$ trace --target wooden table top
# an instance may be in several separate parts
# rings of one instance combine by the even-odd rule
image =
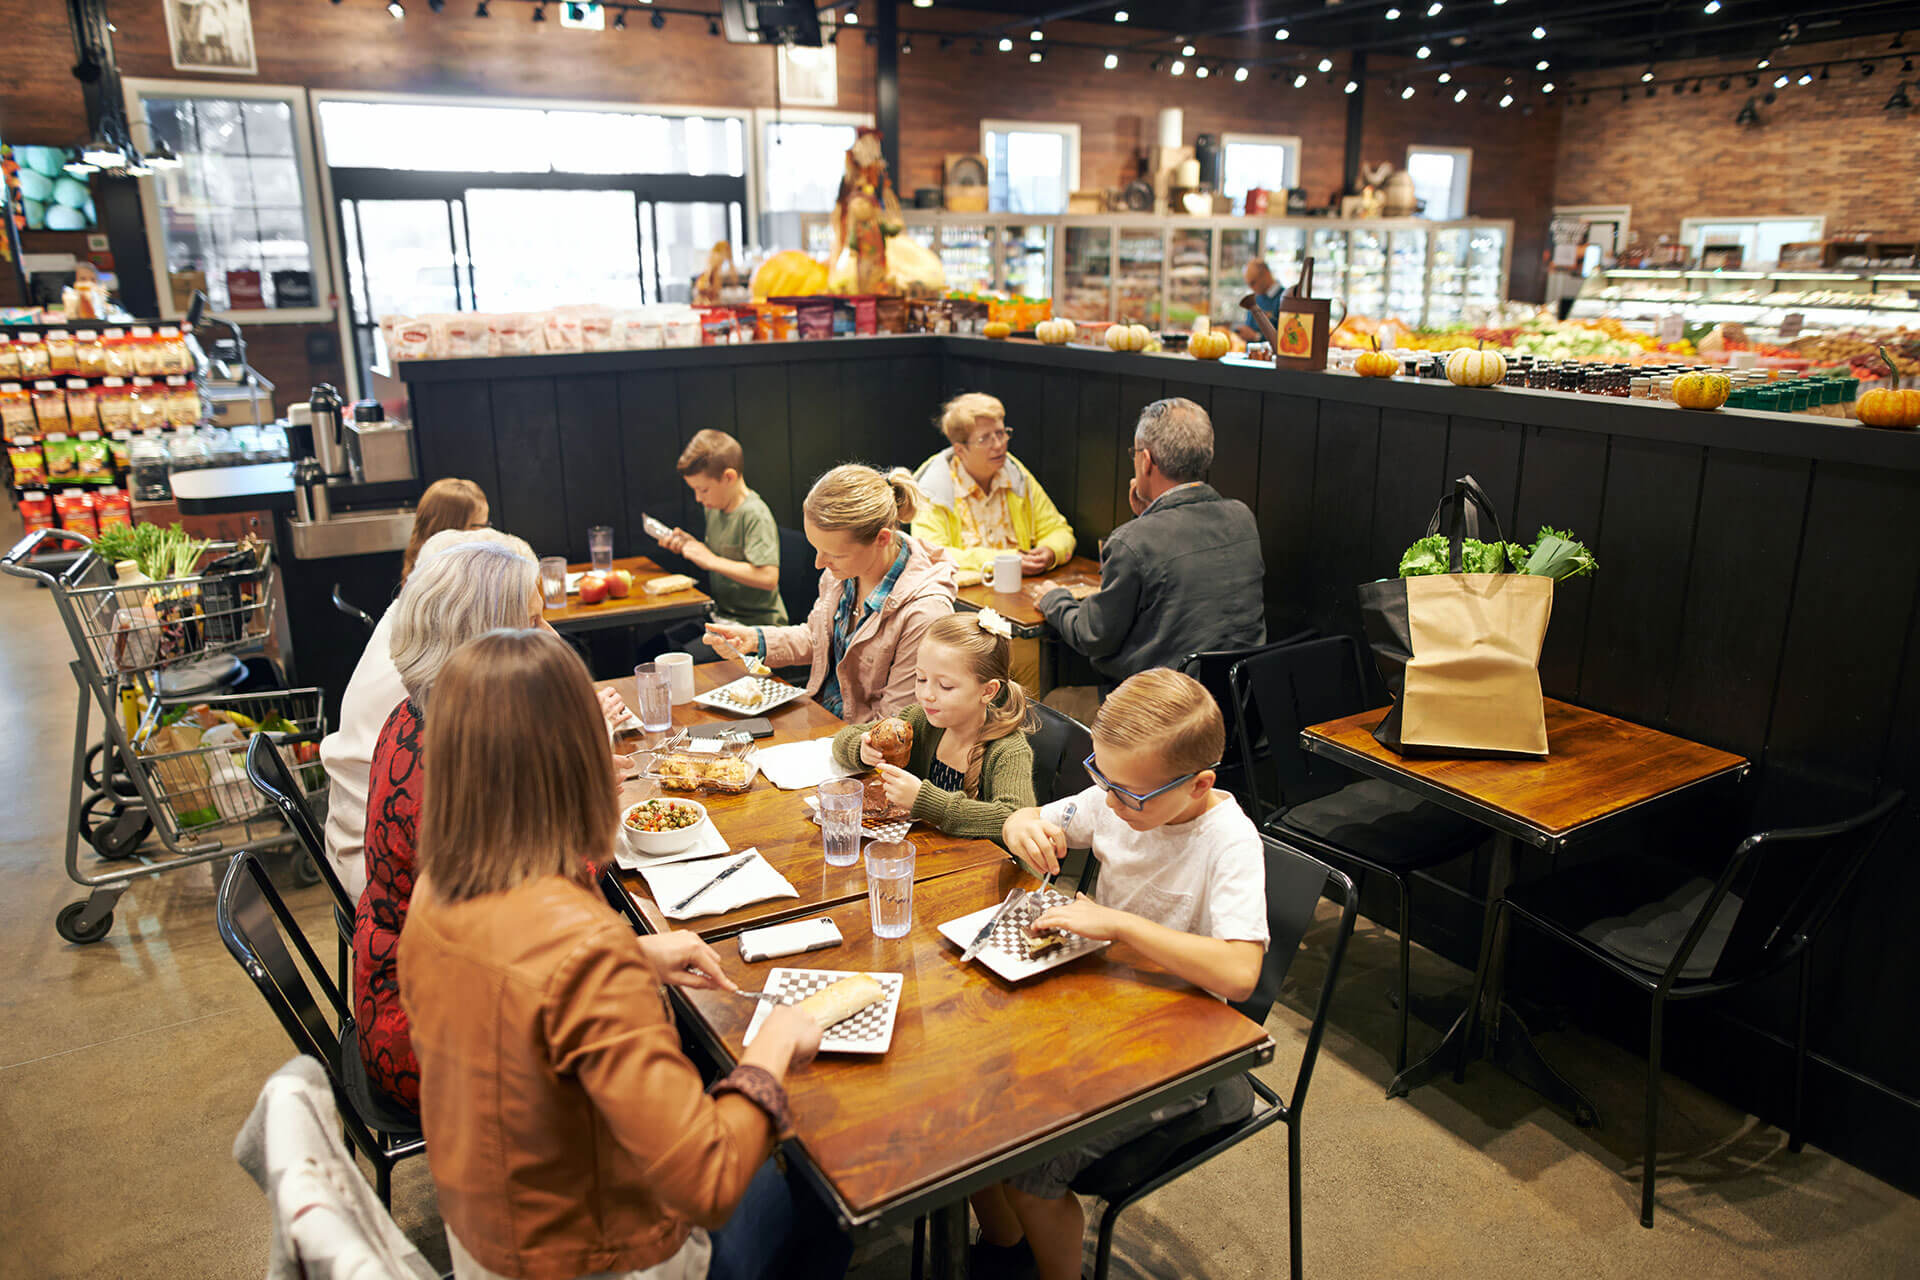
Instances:
[[[905,985],[891,1043],[885,1055],[823,1054],[786,1081],[799,1143],[845,1208],[849,1224],[908,1218],[1037,1162],[1051,1149],[1072,1144],[1273,1057],[1273,1044],[1262,1027],[1117,944],[1015,985],[977,963],[961,964],[960,950],[937,933],[937,925],[1000,902],[1010,888],[1036,882],[1005,861],[916,884],[913,928],[905,938],[875,939],[865,901],[829,909],[845,940],[838,948],[748,965],[731,944],[717,948],[728,973],[743,989],[760,989],[772,966],[904,973]],[[679,991],[693,1009],[696,1029],[729,1058],[738,1058],[754,1003],[718,992]]]
[[[1538,845],[1557,845],[1578,829],[1693,785],[1747,769],[1747,759],[1581,707],[1544,699],[1549,754],[1542,760],[1403,757],[1377,742],[1371,734],[1388,709],[1376,709],[1310,727],[1301,733],[1302,747],[1374,776],[1413,784],[1436,801]]]
[[[714,792],[668,793],[652,780],[638,779],[621,784],[619,799],[622,807],[663,794],[690,794],[707,808],[711,819],[733,849],[754,848],[799,891],[799,896],[750,905],[720,914],[669,923],[653,899],[641,875],[623,868],[619,876],[652,929],[689,928],[708,938],[723,937],[747,928],[818,913],[822,907],[865,899],[867,888],[863,864],[835,868],[825,863],[818,827],[803,802],[809,791],[780,791],[761,775],[748,792],[735,795]],[[948,836],[924,824],[915,824],[907,838],[917,847],[916,880],[945,875],[967,868],[1009,863],[1006,853],[990,841]],[[775,734],[756,743],[758,748],[826,736],[844,726],[842,721],[805,696],[767,713]],[[703,692],[742,676],[742,667],[729,661],[695,665],[696,689]],[[675,726],[738,721],[743,718],[689,703],[673,708]],[[600,683],[615,688],[632,705],[636,699],[632,677]]]
[[[1024,593],[1025,586],[1038,583],[1051,583],[1063,586],[1086,582],[1098,587],[1101,580],[1100,561],[1077,555],[1063,566],[1059,566],[1046,574],[1022,578],[1023,593],[1007,594],[996,592],[986,583],[959,589],[958,600],[960,607],[974,609],[991,608],[1008,618],[1018,629],[1029,630],[1046,627],[1046,618]]]
[[[665,571],[647,557],[615,558],[614,567],[632,572],[635,579],[629,596],[619,599],[610,598],[597,605],[582,605],[574,594],[563,608],[545,610],[546,622],[557,630],[565,630],[585,624],[607,625],[615,619],[622,623],[640,622],[663,616],[675,618],[698,614],[712,604],[711,597],[695,588],[658,595],[648,595],[643,589],[644,582],[666,575]],[[592,569],[590,563],[569,564],[568,573],[581,573]]]

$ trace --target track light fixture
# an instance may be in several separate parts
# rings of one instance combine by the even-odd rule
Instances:
[[[1384,18],[1388,21],[1394,21],[1399,19],[1402,15],[1401,10],[1397,8],[1388,8],[1384,14]]]
[[[1332,70],[1333,64],[1331,59],[1323,57],[1317,65],[1317,69],[1322,73],[1327,73]]]
[[[1692,93],[1697,94],[1701,93],[1703,88],[1703,82],[1697,79],[1693,82],[1692,89]]]
[[[1453,101],[1457,104],[1464,102],[1467,96],[1467,92],[1464,88],[1456,91],[1453,97]]]
[[[1869,77],[1874,74],[1877,68],[1875,63],[1870,62],[1862,62],[1860,65],[1860,74],[1863,79]]]
[[[1783,73],[1774,80],[1773,85],[1775,89],[1784,88],[1789,82],[1789,77]]]
[[[1804,86],[1812,83],[1814,77],[1809,73],[1804,72],[1795,80],[1798,85]]]
[[[1043,58],[1042,52],[1036,49],[1029,52],[1029,61],[1036,64],[1042,62]]]
[[[1290,38],[1290,32],[1288,28],[1284,27],[1279,27],[1274,33],[1273,40],[1280,41],[1285,41]]]
[[[1452,77],[1451,72],[1443,71],[1437,76],[1437,83],[1444,85],[1452,81]]]
[[[1758,87],[1758,76],[1752,73],[1748,73],[1745,78],[1747,87],[1751,89]]]
[[[1114,53],[1107,53],[1103,61],[1104,69],[1111,70],[1117,69],[1118,63],[1118,56]]]
[[[479,0],[474,15],[476,19],[485,19],[490,17],[489,0]]]
[[[912,39],[910,35],[903,38],[900,47],[901,54],[912,54]]]
[[[1545,38],[1547,34],[1546,29],[1542,26],[1536,25],[1530,33],[1532,38],[1537,41]]]
[[[1032,42],[1039,42],[1044,38],[1041,29],[1035,28],[1029,31],[1029,40]]]
[[[404,5],[398,0],[390,0],[386,7],[389,14],[396,21],[404,19],[405,15]]]
[[[1183,60],[1175,59],[1169,68],[1170,74],[1177,77],[1183,75],[1186,69],[1186,65]]]
[[[1443,4],[1436,0],[1435,2],[1429,5],[1426,11],[1427,17],[1434,17],[1439,15],[1443,10]]]
[[[1304,88],[1308,81],[1308,77],[1304,74],[1297,74],[1294,78],[1292,84],[1295,89]]]
[[[1720,12],[1722,7],[1720,0],[1711,0],[1704,6],[1703,11],[1706,15],[1711,16]]]
[[[651,14],[649,21],[649,25],[656,31],[663,29],[666,24],[666,15],[657,11]],[[837,40],[837,31],[833,33],[833,38]]]
[[[1427,60],[1431,55],[1432,50],[1430,46],[1422,44],[1416,51],[1415,57],[1421,60]]]
[[[1906,84],[1902,81],[1896,88],[1885,104],[1884,109],[1889,112],[1912,110],[1912,104],[1906,91]]]
[[[1750,97],[1736,115],[1735,122],[1737,126],[1750,128],[1759,126],[1761,122],[1754,99]]]
[[[1411,86],[1407,86],[1402,90],[1400,95],[1403,100],[1410,99],[1415,96],[1416,90]]]
[[[1770,106],[1775,104],[1778,99],[1778,94],[1771,89],[1761,97],[1763,103]]]
[[[1356,92],[1359,86],[1356,80],[1349,79],[1344,85],[1343,92],[1350,95]]]
[[[532,16],[532,21],[537,24],[542,24],[547,21],[545,3],[537,5]]]

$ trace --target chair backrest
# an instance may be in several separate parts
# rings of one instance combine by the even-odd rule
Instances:
[[[1670,964],[1664,980],[1668,985],[1681,973],[1722,901],[1730,893],[1737,894],[1741,905],[1712,974],[1714,982],[1732,982],[1765,975],[1793,959],[1818,936],[1866,860],[1880,842],[1906,796],[1896,789],[1865,810],[1838,822],[1819,826],[1774,829],[1754,833],[1740,843]]]
[[[360,622],[371,636],[376,627],[376,621],[370,614],[344,598],[340,584],[334,583],[332,590],[331,601],[337,611]]]
[[[1280,640],[1257,646],[1187,653],[1178,665],[1178,669],[1196,680],[1213,696],[1223,715],[1229,743],[1236,741],[1238,722],[1250,713],[1256,721],[1250,728],[1250,736],[1257,740],[1260,735],[1256,709],[1250,708],[1232,687],[1231,670],[1243,660],[1272,650],[1302,643],[1316,637],[1319,632],[1309,629]]]
[[[821,572],[815,565],[815,551],[802,532],[782,527],[778,531],[780,555],[779,578],[779,592],[786,606],[789,623],[799,624],[805,621],[818,597]]]
[[[347,1004],[297,922],[273,886],[265,867],[253,852],[236,854],[222,883],[216,903],[216,921],[222,940],[273,1010],[297,1049],[321,1062],[332,1076],[339,1053],[339,1036],[333,1028],[348,1021]],[[335,1015],[330,1020],[316,1003],[309,977],[317,984]]]
[[[1255,740],[1242,719],[1239,749],[1259,821],[1270,815],[1262,809],[1268,798],[1282,808],[1294,806],[1351,781],[1351,773],[1301,751],[1297,740],[1301,728],[1366,709],[1367,689],[1360,646],[1351,636],[1339,635],[1271,648],[1238,662],[1230,675],[1235,699],[1247,701],[1260,718],[1269,746],[1265,771],[1274,792],[1263,796]]]
[[[1303,1104],[1329,1016],[1334,989],[1357,916],[1359,894],[1353,882],[1346,874],[1283,842],[1263,836],[1270,941],[1259,982],[1252,997],[1232,1006],[1254,1021],[1263,1023],[1303,942],[1317,919],[1319,903],[1324,896],[1341,908],[1325,953],[1325,965],[1291,1097],[1284,1105],[1289,1117],[1295,1116]]]
[[[302,844],[347,920],[353,920],[357,905],[343,885],[326,855],[322,831],[303,793],[269,734],[257,731],[250,742],[246,754],[246,772],[252,784],[277,807]]]
[[[1033,757],[1033,777],[1035,796],[1043,804],[1080,792],[1092,783],[1083,763],[1093,748],[1089,729],[1074,718],[1036,700],[1029,704],[1038,726],[1028,737]]]

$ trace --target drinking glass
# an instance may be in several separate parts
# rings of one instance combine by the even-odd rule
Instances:
[[[875,841],[867,847],[865,858],[868,880],[872,932],[878,938],[896,938],[905,936],[911,928],[916,847],[909,841],[885,842]]]
[[[539,572],[545,607],[549,609],[565,608],[567,595],[566,584],[567,563],[564,557],[542,557],[539,562]]]
[[[613,557],[613,529],[609,526],[597,525],[589,527],[588,538],[592,570],[599,572],[607,572],[611,570]]]
[[[854,866],[860,859],[862,810],[864,798],[864,783],[858,779],[834,779],[818,785],[817,792],[825,862],[831,866]]]
[[[644,731],[651,733],[666,731],[672,727],[671,705],[671,672],[652,662],[637,665],[634,672],[636,686],[637,702],[634,709]]]

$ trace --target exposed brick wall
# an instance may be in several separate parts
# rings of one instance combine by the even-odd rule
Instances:
[[[1753,63],[1697,62],[1657,67],[1654,97],[1645,97],[1635,67],[1607,78],[1635,82],[1625,103],[1618,88],[1592,94],[1589,106],[1569,101],[1562,119],[1553,193],[1556,204],[1631,204],[1631,228],[1649,245],[1661,234],[1677,235],[1686,216],[1825,215],[1830,233],[1845,228],[1920,235],[1920,112],[1888,113],[1882,107],[1897,83],[1906,79],[1910,95],[1920,95],[1920,81],[1889,62],[1863,80],[1853,59],[1869,45],[1805,45],[1775,60],[1786,65],[1834,59],[1829,80],[1771,90],[1778,69],[1756,70]],[[1763,124],[1744,129],[1733,122],[1743,102],[1775,91],[1776,103],[1755,102]],[[1672,94],[1673,81],[1693,74],[1708,77],[1701,93]],[[1722,92],[1718,80],[1731,70],[1733,87]],[[1755,89],[1744,83],[1749,70],[1761,78]],[[1870,42],[1871,52],[1884,52],[1883,40]]]

